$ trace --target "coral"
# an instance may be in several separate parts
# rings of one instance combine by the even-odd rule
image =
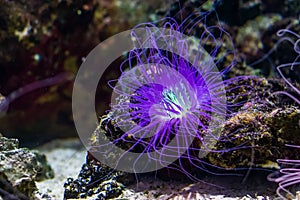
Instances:
[[[23,199],[30,198],[34,198],[34,193],[37,189],[34,181],[39,181],[44,179],[53,178],[54,174],[51,168],[48,164],[45,156],[40,154],[36,151],[31,151],[25,148],[18,148],[18,139],[9,139],[4,137],[0,137],[0,186],[7,192],[0,191],[0,195],[4,198],[13,197]]]

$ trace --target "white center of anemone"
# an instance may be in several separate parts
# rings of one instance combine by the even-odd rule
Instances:
[[[163,98],[161,102],[163,108],[166,112],[170,119],[171,118],[181,118],[185,116],[188,110],[186,106],[182,105],[185,104],[182,100],[182,94],[177,92],[173,92],[173,91],[169,89],[165,89],[162,93]]]

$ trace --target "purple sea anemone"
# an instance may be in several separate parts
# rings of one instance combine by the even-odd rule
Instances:
[[[111,109],[107,118],[102,119],[102,124],[110,118],[114,127],[121,130],[122,134],[111,133],[112,143],[121,146],[125,151],[119,157],[115,168],[125,170],[125,167],[119,167],[126,162],[126,170],[136,173],[153,171],[166,167],[179,170],[193,179],[191,171],[186,169],[186,163],[193,169],[207,170],[205,166],[211,165],[200,159],[210,152],[212,147],[219,139],[221,126],[229,113],[226,97],[225,85],[232,80],[223,80],[225,73],[233,66],[233,62],[219,70],[217,66],[224,57],[229,54],[234,54],[230,37],[220,26],[213,26],[209,27],[202,24],[202,29],[199,34],[199,38],[186,36],[192,31],[193,26],[186,29],[184,23],[179,25],[172,18],[168,18],[161,28],[149,23],[140,25],[132,31],[131,36],[135,48],[128,53],[128,57],[120,67],[122,74],[118,80],[110,81],[110,85],[113,89]],[[219,51],[225,44],[226,39],[228,45],[223,52]],[[101,152],[102,145],[96,150]],[[202,47],[207,46],[207,51]],[[128,154],[133,154],[129,159]]]

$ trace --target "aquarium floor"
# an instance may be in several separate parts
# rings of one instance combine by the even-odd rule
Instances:
[[[274,199],[275,185],[271,185],[260,178],[259,174],[253,172],[246,184],[242,184],[240,178],[237,178],[225,176],[221,177],[215,176],[210,176],[203,178],[204,182],[192,183],[187,181],[183,182],[173,181],[164,181],[147,176],[139,179],[139,181],[127,187],[127,188],[119,198],[120,199],[137,199],[141,200],[145,199],[158,199],[162,200],[167,199],[200,199],[216,199],[235,200],[240,199],[244,200],[249,199]],[[86,158],[86,152],[78,139],[65,139],[61,140],[55,140],[38,148],[38,150],[47,155],[47,158],[55,173],[55,178],[36,183],[41,194],[48,194],[51,198],[56,200],[63,199],[64,190],[63,185],[67,178],[70,177],[76,178]],[[213,186],[207,183],[226,186],[221,189],[219,187]]]

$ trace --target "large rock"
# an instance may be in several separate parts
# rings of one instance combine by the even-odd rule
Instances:
[[[48,178],[53,178],[54,174],[51,168],[47,162],[45,156],[40,154],[36,151],[32,151],[26,148],[19,148],[18,139],[10,139],[1,136],[0,139],[0,188],[4,188],[0,190],[0,197],[7,199],[19,199],[34,198],[34,193],[37,189],[34,181],[39,181]]]

